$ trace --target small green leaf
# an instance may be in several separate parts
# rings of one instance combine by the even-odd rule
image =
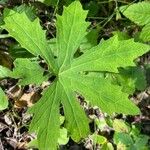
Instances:
[[[67,135],[67,129],[66,128],[62,128],[61,130],[60,128],[60,138],[59,136],[58,141],[59,145],[66,145],[68,143],[69,139]]]
[[[8,100],[5,94],[1,88],[0,89],[0,111],[6,109],[8,106]]]
[[[106,126],[107,127],[108,126],[105,120],[105,118],[99,118],[101,119],[96,118],[95,121],[95,122],[97,126],[100,130],[104,130]]]
[[[94,46],[96,46],[97,45],[98,31],[97,29],[94,29],[92,30],[86,35],[82,41],[81,45],[80,46],[80,51],[83,52],[86,50],[88,50]]]
[[[114,35],[118,36],[118,40],[126,40],[130,39],[129,35],[125,32],[118,31],[114,31],[113,34]]]
[[[120,77],[122,78],[121,80],[121,84],[123,88],[123,91],[127,92],[127,90],[129,94],[132,94],[135,90],[139,90],[141,91],[145,89],[147,85],[146,80],[145,73],[143,69],[139,67],[129,67],[127,68],[118,70],[120,71]]]
[[[124,15],[132,21],[139,25],[145,25],[149,23],[150,23],[150,2],[138,2],[140,3],[135,3],[131,5],[127,6],[124,6],[120,8],[120,9],[123,14]]]
[[[18,84],[22,85],[35,84],[39,85],[44,81],[48,79],[48,77],[47,76],[43,76],[44,70],[45,69],[41,68],[37,62],[33,62],[28,59],[19,58],[15,60],[14,63],[15,68],[13,70],[13,77],[19,79],[20,79]]]
[[[12,76],[12,72],[7,68],[2,66],[0,66],[0,78],[4,78]]]
[[[128,133],[116,132],[115,131],[114,138],[114,143],[117,144],[121,143],[127,146],[133,145],[134,144],[133,140]]]
[[[101,150],[114,150],[114,148],[112,144],[113,143],[107,142],[109,143],[105,143],[102,147]]]
[[[124,121],[120,119],[115,119],[113,122],[113,128],[115,131],[116,132],[122,132],[129,133],[130,129],[129,125],[126,124],[125,121]]]
[[[150,40],[150,23],[148,24],[144,27],[143,28],[140,34],[140,39],[141,39],[145,42],[149,42]]]
[[[94,133],[91,137],[93,140],[95,144],[102,144],[102,145],[106,143],[107,141],[107,139],[103,136],[95,134]]]
[[[147,85],[145,73],[144,69],[143,69],[139,67],[127,67],[125,68],[119,68],[119,74],[107,74],[107,78],[111,80],[113,84],[122,86],[122,91],[129,94],[134,94],[132,93],[136,90],[140,90],[141,91],[145,89]]]

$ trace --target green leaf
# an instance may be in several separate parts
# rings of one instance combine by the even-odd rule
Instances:
[[[121,69],[120,68],[120,73],[122,80],[121,78],[121,82],[120,84],[122,85],[124,93],[125,92],[129,92],[127,93],[132,94],[135,90],[139,90],[141,91],[145,89],[147,85],[146,80],[145,73],[143,69],[139,67],[127,67],[129,68]]]
[[[143,28],[140,34],[140,39],[141,39],[145,42],[149,42],[150,40],[150,23],[148,24],[144,27]]]
[[[129,133],[130,129],[129,125],[126,124],[125,121],[124,121],[120,119],[115,119],[113,122],[113,128],[115,131],[116,132],[122,132]]]
[[[65,125],[68,130],[69,133],[74,141],[78,142],[81,138],[85,138],[88,135],[89,131],[88,122],[89,122],[85,114],[85,113],[80,106],[79,103],[75,97],[77,97],[76,96],[72,88],[72,83],[68,80],[60,76],[60,83],[62,84],[63,88],[64,89],[61,89],[63,94],[62,97],[62,102],[64,109],[65,116],[66,120],[66,124]]]
[[[110,79],[113,84],[122,86],[122,91],[129,94],[134,94],[132,93],[136,90],[140,90],[141,91],[145,89],[147,85],[145,73],[144,69],[143,69],[139,67],[128,67],[126,68],[119,68],[119,74],[107,74],[107,78]]]
[[[105,118],[99,118],[101,119],[96,118],[95,121],[96,126],[97,124],[98,129],[100,129],[102,131],[109,125],[107,124]]]
[[[104,144],[101,149],[102,150],[114,150],[114,148],[112,144],[113,143],[107,142],[109,143]]]
[[[0,89],[0,111],[6,109],[8,106],[8,100],[5,94],[1,88]]]
[[[47,76],[43,76],[44,72],[44,69],[40,67],[38,63],[37,62],[33,62],[28,59],[19,58],[15,60],[14,63],[15,68],[13,70],[13,77],[19,79],[20,79],[18,84],[22,85],[35,84],[40,85],[42,82],[47,80],[48,78]]]
[[[32,132],[36,131],[37,134],[38,144],[39,149],[44,150],[42,149],[51,150],[56,150],[57,145],[57,141],[60,134],[59,127],[60,129],[60,118],[59,111],[60,99],[62,94],[61,91],[61,87],[60,83],[55,81],[43,94],[43,96],[33,107],[29,109],[29,112],[34,114],[32,121],[32,122],[30,125],[30,133],[32,130]]]
[[[29,6],[25,4],[20,5],[19,7],[15,7],[14,10],[15,11],[19,13],[25,12],[29,19],[32,21],[37,17],[36,15],[36,11],[33,6]]]
[[[132,61],[139,56],[141,56],[144,52],[148,51],[150,47],[147,45],[141,43],[137,43],[132,40],[134,39],[127,40],[123,40],[119,41],[117,36],[115,36],[108,40],[97,46],[92,48],[81,56],[73,61],[72,66],[71,64],[71,69],[79,71],[99,71],[118,72],[118,69],[116,68],[122,67],[133,66],[136,64]]]
[[[66,71],[65,73],[64,71],[63,77],[65,82],[69,82],[71,83],[67,85],[73,85],[73,87],[74,91],[78,91],[80,93],[85,97],[88,102],[89,100],[91,104],[100,107],[102,111],[111,114],[115,112],[119,113],[130,114],[134,115],[139,113],[139,109],[128,99],[128,94],[124,93],[122,93],[121,88],[121,87],[113,85],[107,80],[103,78],[101,78],[96,75],[97,76],[83,75],[83,74]]]
[[[58,141],[59,145],[66,145],[68,143],[69,139],[67,136],[67,129],[65,128],[61,128],[60,131],[60,138],[59,136]]]
[[[30,21],[25,12],[19,13],[12,10],[9,10],[9,14],[7,9],[4,11],[6,12],[4,18],[5,25],[2,27],[5,29],[9,32],[10,36],[14,37],[21,45],[22,47],[26,49],[31,53],[37,56],[39,55],[43,57],[56,73],[57,68],[55,64],[54,63],[54,59],[51,51],[46,40],[45,31],[42,30],[41,25],[40,27],[39,19],[35,19],[34,21]]]
[[[150,47],[141,43],[137,43],[132,40],[119,40],[117,36],[102,42],[98,45],[88,50],[82,55],[75,58],[74,56],[83,40],[87,34],[87,27],[90,25],[85,20],[88,11],[84,11],[79,1],[76,1],[64,9],[62,16],[57,16],[57,21],[56,26],[57,30],[56,39],[56,45],[50,46],[40,25],[38,19],[34,20],[32,23],[24,13],[19,14],[11,10],[9,15],[5,16],[5,23],[4,27],[10,34],[13,37],[25,48],[30,52],[36,56],[40,55],[45,59],[48,65],[52,67],[52,70],[56,77],[52,84],[43,94],[42,98],[28,111],[33,114],[33,119],[30,126],[30,131],[37,133],[38,146],[40,150],[56,150],[58,145],[58,140],[60,133],[59,128],[60,130],[60,105],[63,110],[65,117],[64,126],[68,130],[68,134],[75,142],[79,142],[83,138],[87,137],[90,132],[89,127],[89,121],[77,97],[78,94],[83,95],[85,101],[89,101],[92,106],[96,105],[100,107],[102,111],[111,114],[115,112],[120,113],[135,115],[140,113],[138,108],[128,99],[128,94],[121,92],[122,87],[114,85],[108,80],[92,72],[94,71],[100,73],[104,71],[119,73],[118,69],[119,67],[134,66],[134,59],[148,51]],[[24,72],[30,72],[26,80],[29,84],[34,77],[36,71],[36,79],[39,78],[37,74],[38,67],[30,64],[34,62],[27,62],[29,70]],[[20,65],[14,68],[23,75],[27,75],[21,70],[24,70],[22,60]],[[40,76],[43,75],[43,71],[41,71]],[[49,49],[52,48],[53,52]],[[54,52],[56,47],[56,53]]]
[[[124,6],[120,8],[123,14],[124,15],[132,21],[139,25],[143,26],[144,25],[145,25],[140,34],[140,39],[144,41],[145,42],[149,42],[150,40],[150,2],[138,2],[140,3],[133,4],[129,6]]]
[[[2,66],[0,66],[0,78],[4,78],[12,76],[12,72],[7,68]]]
[[[133,144],[133,140],[130,136],[130,135],[126,133],[116,132],[115,131],[114,138],[114,143],[117,144],[121,143],[127,146],[129,146]]]
[[[138,150],[138,149],[142,150],[146,150],[144,149],[148,143],[148,141],[150,138],[148,136],[144,135],[142,135],[138,136],[135,140],[136,140],[134,144],[134,145],[137,149]]]
[[[86,50],[91,49],[89,48],[93,48],[92,47],[97,45],[98,31],[99,30],[96,29],[92,30],[89,32],[88,33],[84,38],[82,41],[81,45],[80,46],[80,51],[83,52]]]
[[[91,137],[93,140],[95,144],[105,144],[107,141],[107,139],[103,136],[95,134],[91,135]]]
[[[56,26],[57,30],[56,41],[57,41],[58,57],[57,62],[61,72],[62,71],[66,68],[67,65],[71,65],[70,64],[77,49],[82,41],[84,37],[87,33],[86,30],[89,25],[89,23],[85,21],[87,15],[87,11],[84,11],[82,8],[81,4],[78,2],[74,2],[68,7],[64,7],[63,15],[61,16],[57,15],[57,19]]]
[[[126,40],[130,39],[129,35],[125,32],[118,31],[114,31],[113,34],[113,35],[117,35],[118,36],[118,40]]]
[[[25,49],[20,46],[21,45],[16,44],[14,45],[13,45],[8,49],[9,51],[9,53],[11,56],[12,57],[15,59],[18,58],[31,58],[35,56],[30,53]]]
[[[139,25],[145,25],[149,23],[150,23],[150,2],[138,2],[140,3],[136,3],[128,6],[124,6],[120,8],[120,9],[123,14],[124,15],[132,21]]]

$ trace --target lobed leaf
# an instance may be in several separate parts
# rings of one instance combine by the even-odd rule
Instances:
[[[39,149],[44,150],[56,150],[57,145],[57,141],[60,133],[60,126],[59,111],[60,99],[62,94],[61,91],[61,84],[55,81],[43,94],[43,96],[33,107],[29,109],[29,112],[34,114],[32,121],[30,125],[30,132],[35,132],[35,130],[37,134],[38,144]]]
[[[57,33],[56,37],[58,54],[57,62],[60,69],[60,71],[65,69],[64,68],[72,62],[73,58],[74,55],[77,50],[78,46],[79,47],[82,40],[87,33],[86,30],[89,25],[89,23],[85,21],[87,15],[87,11],[84,11],[82,8],[81,4],[78,2],[73,2],[68,8],[64,7],[64,10],[62,16],[57,15],[57,21],[56,23]]]
[[[141,43],[137,43],[132,40],[119,40],[117,36],[105,41],[101,41],[101,43],[85,52],[84,54],[75,59],[74,55],[80,46],[80,45],[86,36],[87,32],[86,30],[89,25],[89,23],[85,21],[87,12],[82,9],[80,2],[76,1],[64,9],[62,16],[57,16],[57,21],[56,26],[57,30],[56,41],[55,45],[55,39],[50,41],[54,45],[49,45],[45,37],[45,32],[43,32],[38,19],[34,20],[32,23],[24,13],[19,14],[19,13],[12,11],[4,18],[5,23],[4,28],[9,31],[10,35],[16,39],[23,47],[33,54],[42,56],[52,68],[56,78],[52,84],[43,94],[42,98],[28,111],[33,114],[33,119],[30,126],[30,132],[37,132],[38,146],[40,150],[54,150],[57,148],[58,140],[60,132],[59,107],[62,104],[65,116],[65,125],[68,131],[68,133],[74,141],[78,142],[81,138],[85,138],[89,133],[88,120],[76,97],[76,93],[83,95],[83,97],[93,105],[100,106],[101,110],[110,114],[115,113],[113,112],[135,115],[140,113],[138,108],[128,99],[128,94],[122,92],[120,87],[112,84],[106,79],[102,78],[92,72],[101,72],[105,71],[118,73],[118,68],[121,67],[134,66],[134,59],[148,51],[150,47]],[[33,65],[33,62],[29,62],[29,60],[25,60],[28,67],[33,72],[40,70],[35,80],[41,80],[38,78],[42,78],[43,72],[37,65]],[[34,75],[29,70],[24,73],[22,67],[24,64],[21,59],[21,64],[16,67],[16,72],[22,75],[26,75],[28,71],[30,79],[26,77],[26,81],[30,82]],[[54,60],[54,56],[57,58]]]
[[[147,45],[141,43],[137,43],[132,40],[134,39],[127,40],[123,40],[119,41],[116,35],[110,39],[103,42],[97,46],[92,48],[81,56],[79,58],[75,59],[71,65],[71,70],[84,71],[99,71],[118,72],[118,68],[121,67],[133,66],[135,65],[133,61],[135,59],[139,56],[140,56],[144,53],[150,50],[150,47]]]
[[[5,29],[9,32],[10,36],[14,37],[21,45],[22,47],[26,49],[31,53],[37,56],[39,55],[44,58],[52,69],[56,72],[57,68],[55,64],[53,56],[51,51],[46,40],[45,31],[43,31],[41,26],[40,25],[39,19],[35,19],[34,21],[31,21],[27,16],[25,12],[19,13],[12,10],[10,10],[6,9],[5,12],[4,20],[5,24],[3,27]]]
[[[60,77],[60,83],[61,83],[63,87],[62,92],[63,93],[62,98],[62,102],[64,110],[66,121],[66,126],[71,136],[74,141],[79,142],[79,141],[81,138],[85,138],[89,133],[89,128],[88,124],[89,122],[85,114],[76,98],[75,98],[76,96],[73,90],[72,89],[72,84],[69,80],[63,79],[65,78]]]
[[[88,101],[93,105],[100,107],[100,109],[104,112],[111,114],[115,112],[119,113],[135,115],[140,113],[139,109],[128,99],[128,94],[124,93],[121,91],[121,87],[114,85],[113,85],[107,80],[103,78],[97,76],[91,75],[93,76],[87,75],[79,74],[72,72],[68,72],[63,74],[63,79],[64,77],[65,82],[70,82],[70,85],[72,85],[74,91],[76,91],[83,95],[87,101]]]

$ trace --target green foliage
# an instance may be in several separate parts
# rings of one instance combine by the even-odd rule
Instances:
[[[89,32],[88,33],[83,39],[81,44],[80,47],[80,51],[83,52],[86,50],[91,49],[89,48],[93,48],[92,47],[97,45],[98,31],[97,29],[94,29]]]
[[[6,9],[4,13],[4,17],[5,25],[2,27],[9,31],[10,36],[15,37],[16,40],[20,43],[22,47],[26,49],[31,53],[34,55],[38,56],[39,55],[45,59],[50,66],[54,67],[54,59],[52,55],[52,53],[49,49],[48,43],[47,43],[45,35],[45,31],[43,31],[41,25],[40,27],[39,19],[35,19],[34,21],[31,21],[27,16],[25,12],[19,13],[13,10],[9,11],[11,10]],[[21,25],[24,24],[24,26]]]
[[[95,144],[102,144],[102,145],[106,143],[107,141],[107,140],[104,136],[96,135],[98,134],[93,134],[91,137],[93,140]]]
[[[8,106],[8,100],[5,94],[1,88],[0,89],[0,111],[6,109]]]
[[[2,66],[0,66],[0,78],[4,78],[9,77],[17,79],[19,79],[19,80],[18,84],[20,85],[24,85],[33,84],[40,85],[42,82],[47,80],[48,78],[48,76],[43,76],[44,72],[44,69],[39,66],[37,62],[30,61],[29,59],[25,59],[19,58],[15,60],[14,63],[15,68],[11,71],[8,69]]]
[[[141,2],[127,6],[125,6],[121,7],[121,11],[123,14],[124,15],[132,21],[141,26],[145,26],[144,27],[141,32],[140,37],[144,42],[146,42],[150,41],[150,2]]]
[[[148,136],[140,134],[140,131],[136,126],[132,125],[134,126],[129,126],[129,124],[128,124],[123,120],[119,119],[115,119],[113,122],[113,128],[115,132],[114,135],[113,139],[115,144],[117,145],[117,149],[126,150],[148,150],[148,146],[147,145],[149,138]]]
[[[9,1],[7,0],[1,0],[0,3],[2,5],[7,3]]]
[[[6,10],[5,13],[3,28],[7,30],[11,36],[19,42],[23,48],[27,49],[31,53],[36,56],[40,56],[47,62],[50,72],[52,71],[56,78],[52,84],[44,91],[42,97],[33,107],[29,109],[29,112],[33,114],[33,118],[30,127],[30,132],[36,132],[37,136],[39,149],[53,150],[57,149],[58,139],[60,136],[60,111],[59,113],[60,104],[62,104],[65,116],[65,123],[64,123],[70,137],[76,142],[77,142],[86,137],[90,132],[88,123],[90,122],[76,97],[79,94],[83,95],[90,104],[98,106],[104,112],[111,114],[115,112],[133,115],[140,114],[139,110],[128,98],[128,94],[122,92],[122,86],[113,85],[109,80],[104,78],[93,72],[104,72],[119,73],[118,68],[120,67],[135,66],[134,59],[148,51],[150,47],[147,45],[140,43],[136,43],[133,39],[125,40],[119,40],[117,35],[107,40],[102,42],[96,46],[90,48],[77,58],[74,56],[83,40],[87,35],[87,29],[90,23],[85,21],[88,12],[83,10],[80,2],[76,1],[64,9],[62,16],[57,15],[57,19],[56,26],[57,30],[56,37],[56,45],[50,46],[46,38],[45,33],[39,23],[39,19],[32,20],[27,16],[25,12],[18,13],[17,11],[11,10]],[[18,59],[14,62],[15,66],[13,75],[21,79],[20,84],[24,85],[35,82],[39,84],[45,79],[42,76],[44,71],[38,64],[26,59]],[[53,50],[50,50],[53,46]],[[56,52],[53,51],[56,48]]]
[[[106,127],[109,128],[110,128],[114,130],[113,141],[115,145],[116,143],[117,149],[126,150],[148,150],[149,148],[147,144],[148,144],[149,137],[140,133],[140,128],[139,128],[134,125],[129,125],[125,120],[121,119],[113,119],[109,117],[105,118],[96,119],[96,124],[98,129],[100,129],[101,133]],[[103,150],[113,150],[113,148],[110,143],[109,143],[106,138],[105,142],[101,143],[100,142],[98,143],[97,141],[97,144],[100,144],[102,149]],[[100,136],[94,134],[91,136]],[[105,119],[105,124],[104,122]],[[96,139],[95,140],[96,142]]]
[[[120,85],[122,87],[122,91],[126,93],[131,94],[136,90],[137,90],[141,91],[145,89],[147,85],[146,80],[146,75],[144,69],[143,69],[139,67],[129,67],[125,68],[119,68],[119,74],[108,74],[106,78],[110,79],[111,80],[113,84],[118,85]]]
[[[140,39],[141,39],[145,42],[146,42],[150,41],[150,23],[145,26],[143,28],[140,34]]]
[[[1,66],[0,67],[0,79],[3,78],[9,77],[13,74],[12,73],[8,68]]]
[[[13,44],[15,45],[11,45],[11,47],[9,49],[9,53],[13,59],[20,58],[31,58],[35,56],[33,55],[27,51],[27,50],[23,48],[19,45],[17,44]]]
[[[18,84],[21,85],[35,84],[40,85],[42,82],[47,80],[48,79],[47,76],[43,76],[44,72],[44,69],[39,66],[37,62],[33,62],[28,59],[23,59],[19,58],[21,59],[16,59],[14,62],[14,64],[15,68],[13,69],[12,76],[14,78],[20,79]]]
[[[129,125],[126,124],[123,120],[119,119],[115,119],[113,122],[113,129],[117,132],[122,132],[129,133],[130,129]]]

